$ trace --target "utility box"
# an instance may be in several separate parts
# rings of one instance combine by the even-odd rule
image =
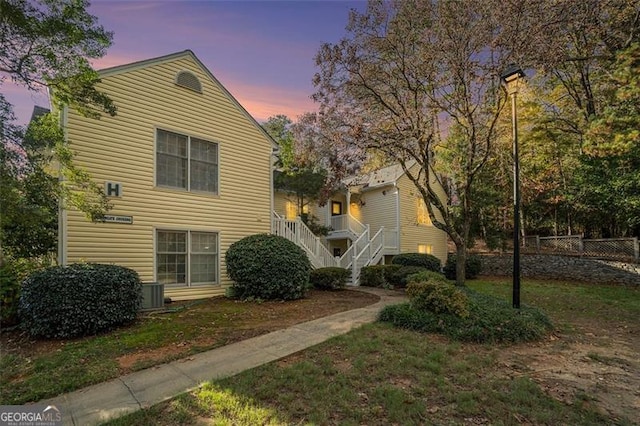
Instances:
[[[164,284],[154,282],[150,283],[143,283],[142,288],[143,292],[142,309],[144,310],[155,309],[159,309],[164,307]]]

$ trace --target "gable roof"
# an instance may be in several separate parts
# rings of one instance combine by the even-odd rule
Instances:
[[[187,58],[192,59],[223,92],[241,112],[271,143],[274,148],[278,147],[277,143],[247,111],[227,89],[220,82],[211,72],[197,57],[192,51],[186,50],[158,57],[107,68],[98,71],[99,77],[107,77],[148,67],[174,61],[178,59]]]
[[[401,165],[399,164],[395,164],[373,171],[367,174],[345,179],[343,182],[346,186],[356,186],[362,191],[369,190],[395,184],[405,173]],[[414,166],[416,162],[409,162],[408,167],[410,168]]]

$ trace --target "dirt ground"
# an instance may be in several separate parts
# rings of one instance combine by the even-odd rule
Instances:
[[[582,321],[574,324],[576,331],[569,334],[558,333],[539,343],[518,345],[501,352],[499,363],[513,376],[524,375],[532,378],[547,394],[560,401],[571,404],[576,398],[584,400],[615,419],[625,417],[635,422],[640,421],[640,322],[632,325],[605,321]]]

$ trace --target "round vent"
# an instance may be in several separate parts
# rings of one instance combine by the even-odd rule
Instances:
[[[202,93],[202,87],[200,82],[196,75],[188,71],[180,71],[176,77],[176,84],[199,93]]]

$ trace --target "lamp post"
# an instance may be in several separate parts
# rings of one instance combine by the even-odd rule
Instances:
[[[513,244],[513,288],[512,303],[514,308],[520,309],[520,250],[519,241],[520,225],[519,221],[520,201],[519,166],[517,120],[516,99],[518,88],[519,80],[525,76],[524,72],[516,64],[510,64],[500,76],[503,86],[511,98],[512,118],[513,159],[513,185],[514,217]]]

